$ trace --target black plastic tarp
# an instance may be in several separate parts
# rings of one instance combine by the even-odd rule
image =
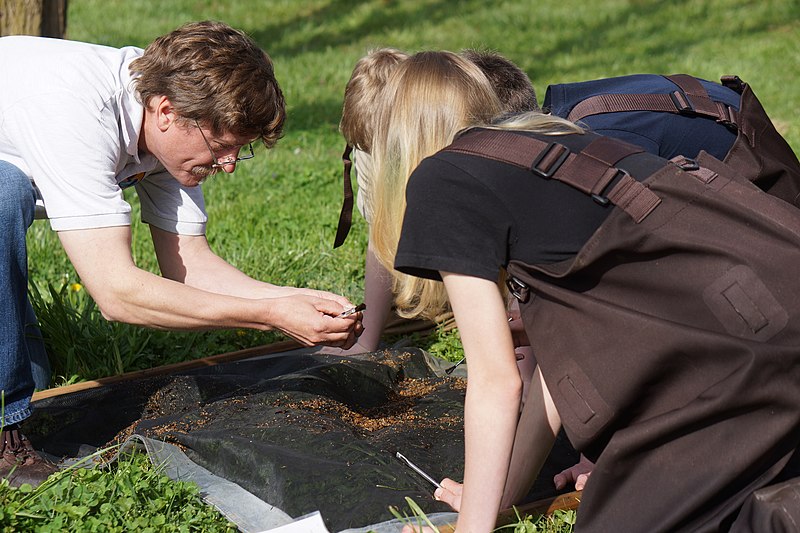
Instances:
[[[60,457],[78,457],[136,435],[177,445],[189,460],[227,482],[235,483],[259,499],[295,518],[318,510],[331,531],[369,526],[392,518],[388,506],[404,508],[408,496],[429,513],[449,511],[448,507],[432,498],[432,485],[394,457],[398,451],[435,478],[461,479],[463,472],[463,407],[466,385],[465,374],[448,376],[441,369],[448,364],[415,349],[401,349],[349,357],[328,356],[306,351],[267,355],[243,361],[221,364],[164,376],[137,379],[40,400],[25,429],[37,448]],[[554,495],[551,476],[578,459],[567,443],[560,439],[528,501]]]

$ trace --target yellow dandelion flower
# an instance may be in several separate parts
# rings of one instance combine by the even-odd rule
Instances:
[[[69,289],[72,292],[77,292],[81,291],[83,287],[82,284],[78,283],[74,283],[70,284]]]

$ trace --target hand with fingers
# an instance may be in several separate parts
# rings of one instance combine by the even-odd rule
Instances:
[[[578,463],[554,476],[554,484],[556,489],[560,490],[573,483],[576,490],[583,490],[595,465],[582,454]]]
[[[440,484],[441,486],[435,490],[434,495],[435,499],[448,504],[456,512],[460,511],[463,486],[464,485],[446,477]]]
[[[290,296],[272,299],[270,301],[273,314],[272,324],[286,334],[306,346],[321,344],[340,347],[346,349],[352,347],[363,329],[361,311],[345,316],[339,316],[353,306],[348,302],[343,306],[339,301],[306,294],[295,294]]]
[[[446,503],[457,512],[460,510],[463,485],[446,477],[440,483],[440,487],[435,490],[434,495],[435,499]],[[432,528],[424,526],[407,525],[402,528],[402,533],[435,533]]]

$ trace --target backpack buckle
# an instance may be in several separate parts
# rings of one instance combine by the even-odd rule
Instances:
[[[740,94],[744,91],[745,83],[738,75],[726,75],[721,77],[721,84],[726,87],[735,91]]]
[[[734,133],[738,133],[738,113],[736,109],[731,106],[727,105],[720,105],[720,113],[722,118],[716,121],[721,124],[730,130]]]
[[[511,294],[521,303],[525,303],[529,300],[530,294],[530,288],[523,282],[513,276],[506,279],[506,284]]]
[[[689,172],[699,170],[700,168],[699,164],[693,159],[681,155],[676,157],[670,160],[682,170]]]
[[[555,174],[570,154],[570,149],[561,144],[554,142],[550,142],[546,148],[536,157],[531,166],[531,171],[544,178],[549,179]]]
[[[696,111],[690,101],[683,92],[679,91],[673,91],[669,95],[679,114],[690,115],[696,114]]]

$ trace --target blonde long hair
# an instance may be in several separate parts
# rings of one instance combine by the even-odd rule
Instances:
[[[399,273],[393,267],[406,206],[405,191],[410,175],[421,161],[449,145],[460,132],[473,127],[490,125],[492,119],[504,111],[492,85],[477,66],[453,53],[444,51],[427,51],[415,54],[397,65],[380,95],[378,121],[374,133],[372,152],[375,168],[372,202],[373,222],[370,227],[370,238],[376,257],[393,276],[393,287],[398,315],[409,318],[417,317],[434,318],[449,308],[443,283]],[[503,129],[522,129],[557,134],[583,131],[577,126],[557,117],[530,112],[488,127]]]
[[[405,196],[406,183],[412,172],[423,159],[437,152],[451,143],[458,131],[470,126],[485,123],[501,111],[501,105],[491,85],[477,66],[451,52],[427,51],[415,54],[397,65],[382,91],[379,103],[379,118],[374,134],[372,154],[375,165],[375,185],[372,200],[373,222],[370,228],[370,239],[377,258],[386,269],[393,274],[393,286],[397,311],[401,316],[433,318],[448,307],[443,283],[402,274],[393,270],[394,262],[406,205]]]

